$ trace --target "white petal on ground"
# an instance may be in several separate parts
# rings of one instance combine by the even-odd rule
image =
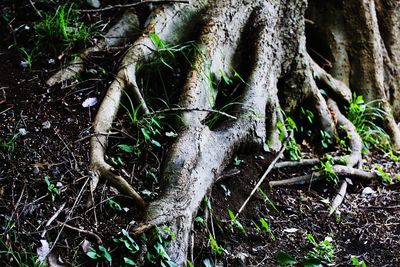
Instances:
[[[93,97],[89,98],[87,98],[82,104],[82,106],[86,108],[86,107],[90,107],[96,105],[98,101],[97,102],[97,98]]]

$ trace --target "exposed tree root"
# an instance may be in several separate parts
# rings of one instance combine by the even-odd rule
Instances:
[[[341,184],[340,188],[337,194],[333,200],[331,206],[331,208],[329,212],[330,215],[334,213],[342,203],[346,194],[348,184],[347,179],[344,179]]]
[[[273,187],[287,185],[302,185],[315,182],[320,181],[326,178],[326,173],[323,171],[318,171],[308,175],[300,176],[292,178],[276,181],[270,181],[269,183],[270,187]],[[338,177],[343,177],[352,178],[360,180],[370,180],[379,178],[376,173],[372,172],[365,171],[350,167],[340,165],[336,165],[331,167]]]
[[[80,55],[75,58],[67,65],[65,69],[62,69],[56,73],[47,80],[47,85],[52,86],[58,83],[73,79],[77,75],[81,74],[84,70],[85,60],[93,53],[106,50],[110,47],[118,46],[125,43],[130,39],[134,37],[134,35],[138,33],[140,28],[139,20],[136,13],[128,9],[123,15],[119,21],[105,34],[104,39],[101,39],[96,45],[86,49]]]

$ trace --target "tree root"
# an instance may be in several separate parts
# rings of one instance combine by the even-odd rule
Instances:
[[[329,215],[333,214],[338,208],[342,203],[346,194],[348,182],[347,183],[347,178],[343,180],[339,190],[332,202],[330,212],[329,210]]]
[[[323,171],[318,171],[311,174],[296,177],[277,181],[270,181],[269,183],[270,187],[273,187],[287,185],[302,185],[315,182],[320,181],[326,178],[326,173]],[[372,172],[365,171],[350,167],[340,165],[336,165],[332,167],[332,168],[336,175],[340,177],[344,177],[353,178],[360,180],[370,180],[379,178],[376,173]]]
[[[118,46],[125,43],[130,39],[134,37],[137,33],[140,27],[138,18],[136,13],[128,9],[123,15],[119,21],[105,34],[104,38],[99,41],[96,45],[86,49],[80,55],[75,58],[69,63],[65,69],[61,69],[47,80],[47,85],[52,86],[58,83],[73,79],[77,75],[81,74],[84,70],[84,61],[93,53],[106,50],[110,47]]]

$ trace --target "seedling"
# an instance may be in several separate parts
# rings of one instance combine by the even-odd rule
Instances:
[[[23,56],[23,62],[22,60],[21,65],[24,67],[26,64],[26,68],[27,66],[30,71],[32,67],[33,57],[33,50],[30,52],[26,51],[28,50],[22,47],[19,50]]]
[[[93,248],[89,248],[91,249],[85,254],[89,257],[95,260],[107,260],[111,266],[112,262],[112,257],[108,250],[108,249],[103,246],[99,245],[97,250]]]
[[[136,266],[137,264],[131,257],[135,257],[135,255],[140,249],[139,245],[135,242],[135,241],[129,234],[129,232],[124,229],[122,231],[122,236],[114,239],[114,242],[119,243],[123,243],[128,250],[131,255],[129,255],[129,257],[124,257],[124,260],[125,264],[132,266]]]
[[[220,255],[225,251],[223,247],[219,245],[211,233],[209,235],[209,240],[211,248],[211,250],[212,254],[216,255]]]
[[[51,183],[49,179],[50,179],[49,176],[45,176],[44,179],[45,182],[47,186],[47,189],[51,195],[52,199],[52,201],[54,201],[56,196],[57,194],[58,196],[60,192],[58,188],[52,183]]]
[[[366,263],[364,261],[360,260],[355,256],[351,256],[351,261],[353,266],[356,267],[367,267]]]
[[[319,165],[315,166],[315,169],[318,170],[323,171],[325,175],[326,180],[331,183],[336,184],[339,182],[339,178],[333,169],[334,164],[332,156],[326,154],[322,160],[321,161]]]
[[[375,167],[376,173],[379,177],[382,182],[386,184],[390,184],[392,183],[392,179],[390,174],[384,171],[381,166],[377,165]]]
[[[109,198],[107,201],[107,203],[112,209],[117,211],[121,211],[122,209],[121,205],[117,202],[112,199],[114,198]]]
[[[239,157],[237,156],[235,156],[234,161],[234,165],[237,166],[238,166],[244,162],[243,160],[239,159]]]
[[[224,190],[225,198],[230,197],[231,195],[231,190],[230,192],[229,188],[227,188],[224,184],[220,184],[220,187]]]
[[[268,223],[264,218],[260,217],[259,220],[259,221],[261,225],[261,229],[262,229],[269,235],[272,240],[275,240],[276,239],[270,228],[269,224]]]
[[[258,188],[258,191],[261,195],[263,199],[265,204],[268,203],[270,207],[274,210],[278,212],[278,210],[273,201],[271,200],[270,199],[266,193],[260,188]]]
[[[307,234],[306,238],[309,240],[313,247],[309,253],[305,256],[297,260],[293,257],[285,252],[281,251],[277,252],[274,257],[280,265],[294,265],[298,264],[304,267],[333,265],[333,261],[335,257],[334,255],[335,251],[332,238],[328,236],[322,241],[318,242],[315,239],[311,234]]]
[[[119,157],[112,157],[110,158],[112,163],[115,165],[124,165],[124,164],[123,160]]]
[[[320,131],[321,137],[321,143],[322,147],[326,149],[327,148],[331,145],[332,145],[332,142],[330,134],[328,132],[320,130],[322,131]]]
[[[233,225],[241,232],[246,235],[247,234],[245,229],[242,224],[238,221],[235,215],[232,211],[228,209],[228,213],[231,220],[231,226]]]
[[[292,118],[288,116],[281,110],[282,113],[285,118],[285,122],[284,123],[280,121],[277,122],[277,127],[279,131],[279,140],[282,142],[286,137],[286,131],[289,132],[294,132],[298,131],[298,128],[295,122]],[[298,160],[302,159],[301,152],[293,135],[289,137],[289,138],[286,145],[286,149],[285,152],[291,160]]]
[[[315,239],[311,234],[307,234],[307,236],[306,236],[309,241],[313,246],[312,251],[308,253],[308,254],[305,258],[309,260],[316,260],[321,262],[319,263],[326,263],[324,264],[332,263],[335,257],[334,255],[335,251],[334,246],[332,243],[333,241],[332,237],[328,236],[322,241],[318,242]]]
[[[169,267],[176,267],[176,265],[171,259],[167,252],[166,253],[165,247],[169,245],[171,242],[176,240],[176,236],[168,226],[161,227],[156,227],[153,239],[149,243],[155,244],[152,247],[154,250],[147,251],[146,256],[147,260],[151,263],[158,266]]]

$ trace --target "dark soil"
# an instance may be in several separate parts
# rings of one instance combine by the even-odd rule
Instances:
[[[22,25],[30,25],[37,18],[26,0],[19,6],[5,0],[0,6],[3,14],[17,18],[11,22],[2,18],[0,25],[0,151],[0,266],[36,266],[37,248],[41,247],[41,240],[46,240],[53,249],[50,258],[57,259],[66,266],[108,266],[106,261],[95,261],[86,256],[86,240],[90,241],[92,247],[97,248],[95,234],[100,238],[113,257],[113,266],[123,266],[123,258],[129,253],[123,246],[113,241],[125,229],[129,230],[140,223],[142,213],[131,205],[130,199],[104,184],[91,194],[89,188],[89,141],[91,126],[98,105],[85,109],[81,102],[90,97],[95,97],[100,101],[113,77],[118,62],[126,48],[94,55],[88,62],[88,69],[79,82],[50,88],[44,84],[46,80],[66,59],[57,60],[54,54],[37,58],[31,70],[22,67],[20,63],[23,58],[16,48],[8,48],[17,39],[19,46],[27,46],[32,35],[14,30]],[[257,192],[237,220],[244,226],[245,234],[230,222],[228,209],[236,213],[274,157],[273,153],[244,151],[236,157],[242,161],[237,166],[232,163],[225,172],[226,177],[214,186],[208,198],[198,214],[199,222],[194,223],[192,254],[190,258],[197,267],[211,261],[216,266],[279,266],[273,256],[279,251],[284,251],[299,260],[313,249],[305,234],[312,234],[319,242],[328,236],[332,237],[335,250],[334,266],[352,266],[349,258],[353,255],[366,262],[367,266],[400,266],[400,201],[399,184],[384,185],[378,181],[365,182],[353,181],[338,214],[329,216],[329,207],[338,187],[327,183],[320,183],[307,186],[269,189],[267,181],[262,186],[262,190],[269,196],[269,201]],[[156,137],[162,148],[141,142],[141,155],[123,152],[117,146],[121,144],[133,144],[142,137],[139,129],[131,126],[127,114],[123,110],[114,126],[107,159],[148,200],[157,197],[161,187],[159,173],[168,145],[174,138],[165,136],[165,132],[173,131],[172,127],[166,128]],[[378,151],[374,151],[366,160],[365,169],[377,164],[394,175],[398,173],[399,165]],[[313,170],[305,168],[275,170],[269,174],[267,180],[276,180],[308,173]],[[261,217],[268,222],[274,237],[256,228]],[[210,244],[210,233],[224,250],[219,256],[213,253]],[[165,73],[168,83],[178,87],[181,81]],[[118,15],[105,13],[101,19],[111,21]],[[370,194],[361,193],[367,186],[374,191]],[[313,145],[319,150],[321,145],[317,142]],[[20,16],[22,11],[28,11],[25,17]],[[51,58],[56,59],[54,64],[48,63]],[[50,181],[50,186],[45,183],[45,176]],[[73,50],[65,52],[73,54]]]

